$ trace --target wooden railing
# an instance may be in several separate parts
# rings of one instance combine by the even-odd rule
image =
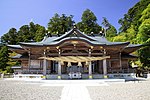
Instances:
[[[112,73],[134,73],[134,69],[130,68],[125,68],[127,69],[110,69],[109,68],[108,73],[114,74]]]
[[[19,75],[19,73],[22,74],[43,74],[43,70],[22,70],[22,71],[18,73]],[[46,73],[49,74],[52,72],[49,70],[47,70]]]

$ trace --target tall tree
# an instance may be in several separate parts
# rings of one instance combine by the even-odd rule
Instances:
[[[18,32],[15,28],[11,28],[8,33],[4,34],[1,38],[1,42],[3,43],[12,44],[14,45],[19,43],[20,42],[30,42],[31,40],[36,41],[41,41],[45,35],[46,34],[46,30],[45,27],[42,26],[38,24],[34,24],[33,22],[30,22],[29,25],[24,25],[20,27],[19,31]]]
[[[54,17],[51,18],[48,24],[48,32],[51,34],[65,34],[65,32],[69,31],[72,27],[74,23],[73,18],[73,16],[71,15],[67,16],[64,14],[61,15],[61,16],[56,13],[54,16]]]
[[[37,29],[36,25],[32,22],[30,22],[29,25],[29,31],[30,39],[34,40],[34,38],[36,34]]]
[[[11,28],[8,33],[4,34],[1,38],[2,43],[15,44],[17,44],[17,39],[16,41],[17,35],[17,30],[15,28]]]
[[[38,42],[42,40],[46,34],[47,33],[45,27],[41,26],[37,24],[36,27],[37,29],[35,35],[34,40]]]
[[[91,10],[87,9],[83,12],[81,20],[82,18],[82,21],[78,23],[77,22],[77,27],[83,32],[87,33],[85,34],[90,34],[91,32],[95,33],[99,33],[101,30],[101,26],[98,25],[96,16],[94,14]]]
[[[29,32],[29,26],[28,25],[24,25],[22,26],[21,26],[19,30],[17,36],[18,34],[18,38],[17,38],[19,42],[29,42],[27,41],[31,40],[31,38]]]
[[[104,29],[107,29],[111,27],[111,25],[107,19],[106,17],[103,17],[102,25],[106,28]]]
[[[9,56],[8,52],[9,54],[8,49],[6,46],[3,46],[0,50],[0,68],[3,72],[4,71],[8,64],[7,64],[9,57]]]
[[[139,22],[138,20],[141,18],[142,14],[140,13],[142,13],[144,9],[147,9],[145,8],[149,5],[147,4],[150,4],[150,0],[141,0],[131,8],[128,10],[128,13],[124,15],[124,18],[122,18],[118,21],[119,23],[120,25],[121,23],[120,32],[126,32],[126,31],[132,24],[134,27],[135,31],[137,31],[140,23]]]
[[[129,41],[134,44],[143,44],[147,45],[145,46],[138,51],[139,59],[140,57],[140,62],[142,63],[143,67],[150,67],[150,52],[149,54],[150,46],[150,0],[140,0],[136,5],[129,9],[127,14],[125,14],[124,19],[123,17],[120,21],[119,19],[121,25],[122,25],[120,29],[121,29],[121,31],[119,35],[114,38],[114,41],[116,41],[120,39],[120,40],[125,41]]]
[[[105,27],[105,32],[104,30],[106,38],[111,41],[113,41],[113,37],[114,37],[117,35],[117,31],[115,27],[109,23],[109,22],[106,17],[103,17],[102,25]]]
[[[142,12],[142,15],[139,21],[141,22],[141,24],[138,29],[139,29],[138,33],[137,38],[138,43],[141,43],[147,45],[144,47],[140,50],[139,51],[140,59],[143,64],[144,62],[144,66],[146,66],[150,67],[150,51],[149,53],[150,49],[150,4],[149,4],[146,9]]]

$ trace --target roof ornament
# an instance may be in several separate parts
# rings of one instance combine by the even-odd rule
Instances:
[[[49,32],[44,35],[47,37],[52,37],[52,34]]]
[[[73,26],[74,29],[77,29],[77,27],[75,23]]]
[[[61,36],[60,33],[59,34],[57,30],[56,34],[59,38]]]
[[[102,29],[99,33],[100,36],[102,37],[106,37],[106,32],[104,28],[102,28]]]
[[[43,42],[49,37],[49,33],[45,33],[45,35],[42,41]]]
[[[52,36],[48,29],[46,27],[46,32],[44,36],[45,37],[52,37]]]
[[[92,32],[88,35],[93,36],[94,36],[94,33]]]

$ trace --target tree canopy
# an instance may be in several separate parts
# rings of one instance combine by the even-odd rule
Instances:
[[[3,72],[5,70],[6,66],[8,66],[7,62],[10,60],[8,60],[9,58],[9,53],[8,55],[9,52],[7,47],[5,46],[3,46],[0,50],[0,68]]]
[[[60,15],[56,13],[50,20],[48,24],[48,32],[51,34],[65,34],[65,32],[69,31],[73,26],[74,23],[73,19],[73,15],[65,16],[67,15],[63,14],[60,16]]]
[[[35,25],[33,22],[30,22],[29,25],[24,25],[20,27],[18,31],[16,30],[18,29],[12,28],[5,34],[1,37],[1,42],[4,43],[8,44],[12,44],[14,45],[19,43],[20,42],[24,42],[37,41],[41,41],[45,35],[46,34],[46,30],[45,27],[42,26],[38,24]]]
[[[144,44],[145,46],[138,51],[139,59],[144,67],[150,67],[150,51],[149,53],[150,47],[150,0],[140,0],[136,5],[129,9],[127,14],[124,15],[124,18],[121,18],[119,21],[120,25],[121,23],[120,31],[119,35],[115,37],[114,37],[113,41],[117,41],[122,39],[122,41],[129,41],[134,44]]]
[[[83,20],[81,22],[77,23],[77,26],[79,29],[80,30],[83,32],[87,33],[85,34],[90,34],[92,32],[96,34],[100,32],[102,30],[101,26],[98,25],[96,16],[94,14],[91,10],[87,9],[83,12],[82,16],[81,20]]]
[[[102,25],[105,27],[104,31],[105,29],[104,33],[105,31],[105,36],[108,40],[113,41],[113,36],[114,38],[117,34],[117,31],[115,27],[109,23],[109,22],[106,17],[103,17]]]

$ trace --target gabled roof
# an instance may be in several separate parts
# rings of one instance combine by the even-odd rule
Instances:
[[[21,69],[23,67],[21,66],[13,66],[10,68],[15,69]]]
[[[123,54],[120,56],[124,59],[137,59],[138,57],[138,56],[130,54]]]
[[[66,41],[73,40],[83,41],[88,43],[92,45],[109,45],[107,46],[114,45],[118,45],[127,44],[128,46],[129,42],[111,42],[107,41],[107,39],[105,37],[101,36],[94,36],[96,37],[89,36],[85,34],[76,28],[74,28],[72,29],[66,33],[59,37],[44,37],[44,39],[40,42],[32,42],[28,43],[24,42],[20,42],[21,45],[30,46],[46,46],[50,45],[48,46],[55,45],[59,45],[64,42]]]
[[[128,44],[130,45],[126,46],[122,52],[127,53],[131,53],[135,51],[136,50],[140,49],[143,45],[139,44]]]
[[[7,45],[10,49],[16,51],[18,53],[22,54],[26,52],[24,48],[25,47],[29,47],[29,48],[33,46],[34,47],[52,46],[59,46],[65,42],[68,41],[66,42],[74,41],[78,41],[85,42],[92,46],[102,46],[109,47],[106,49],[110,50],[109,49],[111,50],[113,48],[117,48],[117,50],[120,50],[121,49],[123,54],[128,54],[133,52],[141,47],[143,45],[138,45],[130,44],[130,42],[111,42],[107,40],[104,36],[97,36],[99,35],[93,36],[89,36],[86,34],[85,34],[79,30],[75,27],[74,28],[62,35],[63,36],[57,37],[56,36],[50,37],[44,37],[44,39],[40,42],[20,42],[20,45]]]
[[[76,28],[75,28],[73,29],[72,29],[68,32],[61,36],[56,39],[55,41],[59,41],[67,37],[75,37],[80,38],[78,37],[87,38],[85,39],[92,41],[96,41],[94,39],[87,35],[83,33]]]
[[[14,49],[24,49],[19,45],[7,45],[7,47]]]
[[[26,55],[17,54],[17,55],[10,57],[13,59],[26,59],[30,58]]]

